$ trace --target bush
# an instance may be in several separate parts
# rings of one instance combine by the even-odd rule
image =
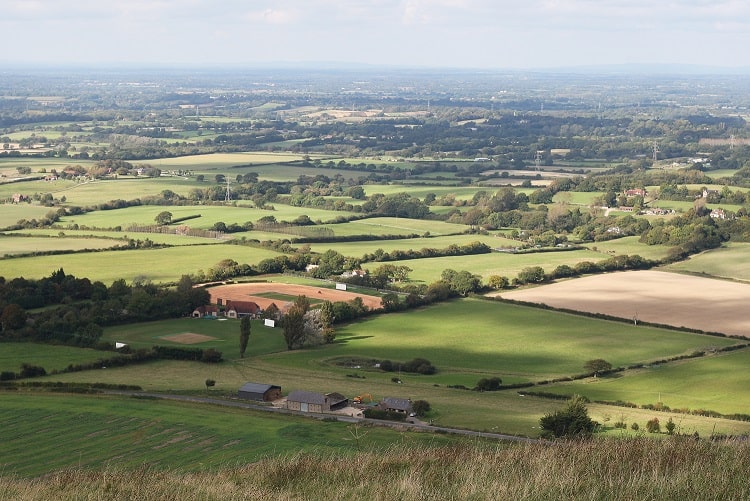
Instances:
[[[542,436],[546,438],[579,437],[589,436],[593,433],[596,423],[589,418],[586,406],[582,397],[575,395],[570,401],[566,408],[557,411],[551,414],[546,415],[540,419],[540,426],[542,429]]]
[[[646,423],[646,428],[649,433],[660,433],[660,424],[658,418],[653,418]]]
[[[478,381],[475,390],[480,391],[495,391],[499,390],[502,382],[499,377],[493,377],[491,378],[483,378]]]
[[[422,417],[426,415],[431,409],[431,405],[427,401],[423,400],[417,400],[412,403],[412,410],[416,416]]]
[[[631,430],[636,431],[640,430],[639,429],[639,426],[637,422],[636,424],[635,422],[631,424]]]

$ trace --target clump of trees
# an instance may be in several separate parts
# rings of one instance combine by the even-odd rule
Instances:
[[[568,403],[566,407],[544,416],[540,420],[540,426],[542,430],[542,436],[545,438],[566,438],[589,437],[594,431],[597,425],[588,415],[585,399],[579,395],[575,395]]]
[[[386,372],[402,372],[428,375],[435,374],[437,371],[436,367],[428,360],[423,358],[415,358],[406,362],[400,362],[388,360],[388,359],[380,361],[380,369]]]

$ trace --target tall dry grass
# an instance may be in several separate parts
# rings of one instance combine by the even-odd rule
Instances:
[[[28,479],[0,476],[0,499],[29,500],[122,500],[143,499],[172,500],[227,500],[272,499],[308,500],[327,499],[417,500],[510,499],[516,500],[577,499],[637,500],[694,499],[750,499],[750,445],[740,442],[713,443],[675,436],[666,440],[638,439],[489,446],[485,444],[440,448],[394,448],[384,453],[366,452],[347,458],[330,455],[302,454],[272,458],[240,467],[228,468],[216,472],[182,473],[147,467],[135,470],[121,470],[107,466],[97,471],[69,470],[52,473],[40,478]]]

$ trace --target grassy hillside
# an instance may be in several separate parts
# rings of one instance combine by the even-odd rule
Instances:
[[[750,495],[746,474],[750,464],[750,447],[741,443],[712,443],[681,438],[661,441],[644,440],[575,442],[554,446],[534,444],[492,446],[483,444],[436,448],[410,448],[394,447],[385,451],[360,452],[354,457],[333,452],[293,454],[225,467],[217,471],[202,471],[188,474],[175,470],[160,471],[145,465],[130,470],[110,465],[91,470],[76,468],[38,479],[19,479],[5,475],[0,478],[0,491],[15,499],[179,499],[183,500],[272,499],[415,499],[509,499],[522,500],[555,499],[659,500],[666,499],[747,499]]]

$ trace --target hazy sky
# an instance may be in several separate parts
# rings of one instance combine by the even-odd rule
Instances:
[[[0,40],[4,63],[105,64],[155,64],[188,65],[214,63],[224,65],[268,65],[274,63],[323,62],[430,67],[481,68],[542,68],[610,64],[687,64],[750,68],[750,1],[744,0],[0,0]]]

